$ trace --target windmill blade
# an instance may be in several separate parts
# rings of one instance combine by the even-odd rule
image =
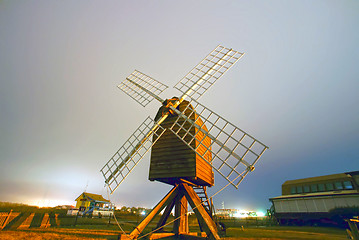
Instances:
[[[100,171],[101,171],[105,179],[105,183],[109,186],[112,194],[128,175],[156,142],[162,135],[165,131],[165,129],[159,125],[161,121],[160,120],[155,123],[149,116],[145,120],[130,137],[114,155],[104,166]]]
[[[254,170],[254,166],[264,152],[268,147],[253,137],[202,105],[196,101],[192,100],[183,111],[172,108],[170,108],[179,115],[174,123],[169,129],[189,147],[197,153],[201,158],[207,162],[221,175],[230,183],[237,188],[240,183],[249,172]],[[208,161],[208,154],[212,154],[212,161]],[[192,127],[197,129],[191,132]]]
[[[118,89],[119,88],[128,95],[144,107],[155,98],[160,101],[158,95],[160,94],[169,87],[152,78],[136,70],[128,76],[125,80],[118,85]]]
[[[244,53],[241,53],[232,49],[226,48],[220,45],[218,45],[215,49],[196,66],[182,79],[174,87],[183,93],[181,99],[185,99],[187,96],[194,100],[198,100],[224,73],[243,56]]]

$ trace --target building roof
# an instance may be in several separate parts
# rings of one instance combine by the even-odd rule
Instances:
[[[110,203],[110,200],[105,199],[102,195],[95,194],[91,193],[83,192],[80,196],[75,199],[75,201],[78,201],[81,197],[81,199],[85,199],[99,202],[105,202]]]
[[[352,172],[340,173],[314,177],[305,178],[292,180],[288,180],[283,183],[283,185],[302,184],[319,181],[322,181],[335,180],[339,178],[346,178],[348,174],[349,175],[353,176],[354,175],[358,175],[359,173],[359,171],[354,171]]]
[[[312,182],[317,181],[335,180],[336,179],[346,177],[346,174],[342,173],[338,174],[334,174],[322,176],[312,177],[299,179],[293,180],[288,180],[282,185],[296,184]]]
[[[271,198],[268,200],[279,200],[292,198],[291,199],[299,198],[304,199],[302,198],[315,197],[322,197],[329,196],[331,197],[336,196],[351,195],[355,196],[359,195],[359,192],[356,190],[346,190],[344,191],[328,191],[324,192],[308,193],[295,194],[287,195],[283,195],[276,197]]]

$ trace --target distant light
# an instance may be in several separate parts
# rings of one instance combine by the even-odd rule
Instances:
[[[254,211],[242,210],[236,210],[238,211],[234,212],[232,216],[236,218],[240,218],[255,217],[264,217],[265,215],[266,214],[262,211],[256,211],[258,212]]]
[[[61,205],[71,205],[74,203],[71,201],[55,199],[47,199],[45,200],[41,199],[36,199],[34,200],[29,200],[24,202],[24,204],[32,205],[33,206],[37,206],[41,208],[46,207],[55,207]]]
[[[264,217],[265,215],[265,213],[261,211],[258,211],[257,214],[258,217]]]
[[[244,210],[240,210],[236,212],[233,216],[237,218],[244,218],[248,217],[248,211]]]
[[[146,213],[147,212],[143,211],[142,210],[141,215],[145,215]]]

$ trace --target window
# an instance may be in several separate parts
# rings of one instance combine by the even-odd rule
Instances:
[[[297,186],[297,193],[302,193],[303,191],[302,186]]]
[[[325,191],[325,189],[324,184],[318,184],[318,190],[321,191]]]
[[[344,189],[343,188],[342,183],[338,181],[339,182],[335,182],[335,189],[340,190]]]
[[[331,191],[335,189],[334,188],[333,183],[327,183],[325,184],[327,191]]]
[[[318,188],[316,184],[312,184],[314,185],[311,185],[311,192],[318,192]],[[324,186],[323,185],[323,187],[324,187]]]
[[[345,181],[343,182],[344,188],[345,189],[353,189],[353,186],[351,182],[349,181]]]
[[[309,193],[310,191],[310,187],[307,185],[304,186],[304,191],[305,193]]]
[[[295,194],[296,192],[296,187],[294,186],[292,187],[291,188],[291,194]]]

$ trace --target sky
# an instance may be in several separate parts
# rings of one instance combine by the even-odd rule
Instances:
[[[199,101],[207,107],[255,137],[269,147],[256,166],[256,170],[248,175],[237,189],[228,186],[213,198],[216,208],[234,208],[266,211],[270,206],[269,198],[281,195],[281,184],[287,180],[359,170],[358,158],[359,140],[359,66],[359,1],[308,1],[229,1],[158,1],[12,1],[2,0],[0,6],[0,201],[18,202],[43,206],[55,206],[61,204],[75,204],[75,199],[84,191],[101,194],[119,206],[138,206],[152,208],[172,187],[162,183],[148,181],[150,154],[146,156],[113,195],[109,196],[100,170],[147,116],[154,117],[160,105],[155,100],[144,108],[117,88],[118,84],[136,69],[171,87],[160,96],[166,99],[180,94],[172,87],[219,44],[246,53]],[[215,186],[209,189],[209,195],[214,194],[226,184],[222,177],[215,175]]]

